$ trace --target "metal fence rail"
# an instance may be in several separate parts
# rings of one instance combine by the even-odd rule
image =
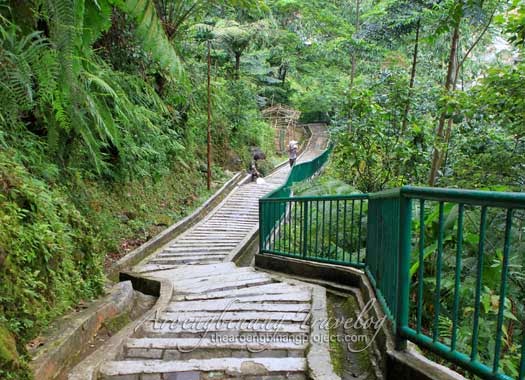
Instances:
[[[521,354],[503,352],[504,334],[513,322],[510,314],[512,308],[507,297],[510,288],[517,286],[511,280],[509,274],[511,255],[525,264],[525,252],[519,250],[520,244],[511,244],[520,239],[525,203],[525,194],[411,187],[402,187],[400,191],[400,197],[414,206],[415,212],[410,211],[410,221],[401,221],[401,226],[417,221],[418,229],[409,228],[402,232],[406,236],[405,240],[415,243],[406,247],[407,255],[399,257],[403,271],[399,277],[399,284],[410,284],[412,291],[407,287],[399,299],[401,310],[398,319],[398,335],[432,351],[441,357],[456,364],[485,379],[525,379],[524,326],[521,326]],[[515,374],[504,373],[501,363],[505,357],[516,364]],[[459,327],[471,326],[469,339],[459,340]],[[483,301],[489,294],[494,313],[483,311],[486,306]],[[434,274],[432,281],[424,282],[424,274],[428,266]],[[435,230],[436,245],[429,245],[432,241],[426,242],[431,228]],[[490,334],[482,344],[480,331],[488,329]],[[417,264],[417,272],[412,273],[404,263],[411,265]],[[401,301],[415,299],[415,307],[410,307]],[[468,259],[476,261],[468,267],[463,262]],[[466,292],[472,294],[472,298],[459,297]],[[453,278],[452,284],[444,284],[447,278]],[[429,319],[426,324],[429,328],[423,328],[423,319]],[[423,297],[429,290],[433,293],[431,297]],[[433,218],[428,216],[436,211],[438,215]],[[524,294],[520,304],[525,305]],[[515,228],[517,236],[512,236]],[[485,326],[480,326],[483,319]]]
[[[316,173],[328,159],[328,151],[290,174],[287,184],[260,201],[260,252],[356,267],[364,270],[371,282],[386,314],[392,320],[399,348],[403,348],[408,340],[484,379],[508,380],[512,379],[525,380],[525,337],[523,321],[512,320],[514,308],[525,315],[525,295],[519,281],[524,282],[525,248],[525,194],[447,189],[407,187],[379,193],[346,196],[290,197],[290,186]],[[521,281],[515,277],[515,267],[522,268]],[[508,296],[522,293],[513,304]]]
[[[350,263],[356,267],[363,267],[365,258],[367,195],[352,195],[350,196],[310,197],[272,198],[261,200],[260,207],[260,212],[262,216],[260,248],[261,252],[301,258],[316,261],[348,265]]]

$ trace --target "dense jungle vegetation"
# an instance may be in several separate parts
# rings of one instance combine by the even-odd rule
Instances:
[[[151,0],[0,0],[0,378],[19,379],[27,378],[27,344],[53,319],[83,300],[97,296],[103,290],[105,265],[185,214],[209,193],[206,189],[207,61],[211,62],[213,172],[216,185],[227,178],[230,171],[244,169],[250,158],[250,148],[258,146],[269,155],[267,167],[274,163],[272,127],[261,117],[261,109],[276,103],[288,104],[302,112],[302,122],[326,121],[337,145],[327,174],[308,192],[320,194],[376,191],[406,184],[521,191],[525,188],[525,2],[521,0]],[[515,268],[519,288],[511,296],[513,317],[523,321],[523,267]],[[516,356],[520,346],[509,332],[507,350]],[[516,374],[512,354],[505,363],[507,373]],[[487,291],[486,314],[492,313],[490,295]],[[523,243],[516,253],[523,255]]]

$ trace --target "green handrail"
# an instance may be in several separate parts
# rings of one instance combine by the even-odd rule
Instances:
[[[283,232],[278,228],[283,222],[283,218],[287,212],[292,211],[284,207],[287,202],[281,202],[278,204],[269,205],[269,202],[284,198],[288,200],[292,193],[291,189],[294,183],[300,182],[310,178],[320,171],[327,161],[333,149],[333,145],[329,144],[328,148],[312,160],[296,164],[292,168],[284,184],[264,197],[260,201],[260,207],[262,211],[259,212],[259,218],[260,226],[259,230],[260,236],[260,252],[264,250],[265,246],[270,240],[275,239],[275,231]],[[291,240],[285,243],[292,247]],[[295,220],[294,227],[297,225],[297,221]]]
[[[261,239],[260,252],[302,259],[350,266],[363,269],[375,289],[377,297],[394,328],[397,349],[404,349],[408,340],[484,379],[505,380],[515,379],[525,380],[525,327],[521,327],[521,338],[515,337],[517,349],[515,366],[517,375],[506,373],[502,365],[503,356],[508,355],[504,348],[505,333],[510,322],[506,300],[513,285],[510,281],[511,253],[515,255],[519,245],[512,243],[524,228],[522,223],[525,218],[525,194],[454,189],[421,188],[409,186],[377,193],[342,196],[290,197],[290,185],[297,179],[303,179],[308,176],[304,172],[300,176],[290,175],[291,181],[260,201]],[[494,265],[490,260],[499,259],[499,282],[491,298],[495,311],[493,332],[489,338],[482,338],[479,330],[488,328],[482,323],[483,299],[486,295],[488,267],[494,279]],[[473,262],[473,272],[464,271],[464,260],[467,252]],[[466,301],[461,299],[460,294],[466,290],[473,293]],[[464,328],[471,324],[471,338],[466,340]],[[449,321],[447,331],[443,332],[442,321]],[[445,282],[451,276],[453,281]],[[460,323],[462,338],[460,342]]]

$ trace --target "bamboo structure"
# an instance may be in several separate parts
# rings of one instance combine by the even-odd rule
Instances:
[[[276,104],[262,111],[263,116],[269,121],[276,132],[275,135],[275,149],[281,154],[286,152],[287,148],[287,142],[295,139],[295,129],[301,113],[298,111],[280,104]]]

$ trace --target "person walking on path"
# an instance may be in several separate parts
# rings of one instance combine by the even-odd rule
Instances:
[[[292,141],[289,142],[288,150],[289,156],[289,162],[291,168],[295,163],[296,159],[297,159],[298,145],[297,141],[292,140]]]

